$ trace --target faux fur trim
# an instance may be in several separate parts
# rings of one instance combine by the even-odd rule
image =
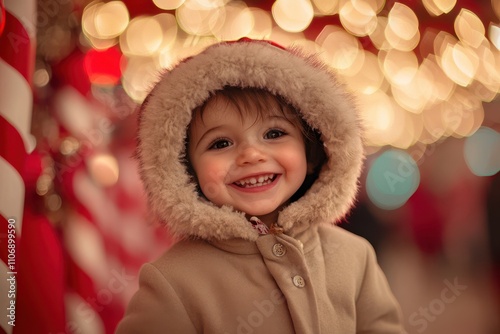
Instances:
[[[222,240],[236,238],[254,240],[259,236],[246,220],[243,213],[235,212],[229,207],[219,208],[201,199],[182,162],[187,127],[191,120],[191,111],[203,103],[211,93],[228,85],[235,86],[264,88],[285,98],[300,111],[308,124],[320,132],[328,158],[316,181],[304,196],[284,209],[279,215],[278,223],[288,234],[294,234],[312,224],[336,222],[344,216],[352,205],[357,191],[357,183],[363,159],[361,132],[353,99],[336,77],[317,57],[304,55],[297,49],[284,50],[263,41],[244,41],[233,43],[223,43],[212,46],[196,56],[185,60],[169,71],[164,73],[143,104],[140,117],[138,154],[141,175],[148,197],[150,207],[160,220],[168,225],[170,231],[177,237],[193,237]]]

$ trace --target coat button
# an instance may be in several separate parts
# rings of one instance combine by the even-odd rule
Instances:
[[[286,253],[286,249],[284,245],[280,243],[277,243],[273,245],[272,250],[273,254],[278,257],[282,257]]]
[[[292,278],[292,280],[294,285],[299,288],[303,288],[305,285],[305,281],[303,277],[298,275],[297,275]]]

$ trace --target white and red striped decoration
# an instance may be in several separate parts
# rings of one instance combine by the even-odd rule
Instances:
[[[25,193],[24,183],[22,177],[24,162],[27,156],[35,147],[30,133],[33,96],[30,84],[35,56],[35,45],[36,1],[32,0],[25,1],[7,0],[2,11],[0,27],[4,27],[0,37],[0,133],[2,139],[0,145],[0,183],[2,187],[0,194],[0,218],[2,241],[0,268],[0,276],[3,287],[11,271],[17,271],[17,260],[15,270],[7,268],[7,227],[9,219],[15,219],[17,242],[21,238]],[[0,307],[3,311],[0,320],[0,325],[4,332],[12,334],[14,327],[8,324],[9,319],[5,313],[11,299],[7,293],[8,289],[2,289],[0,296]],[[15,260],[19,259],[18,253]]]
[[[0,194],[0,278],[2,287],[0,297],[0,333],[16,334],[29,333],[59,333],[66,332],[67,326],[65,314],[64,295],[65,290],[64,253],[59,237],[45,215],[35,211],[34,202],[33,175],[36,171],[28,170],[27,165],[36,161],[35,141],[30,133],[33,103],[32,77],[34,68],[36,44],[36,0],[8,0],[4,3],[0,0],[3,9],[0,19],[0,60],[0,181],[2,187]],[[13,262],[8,247],[10,231],[15,231],[15,262]],[[15,229],[8,229],[8,223],[15,220]],[[11,285],[7,278],[14,278],[16,285]],[[15,297],[8,291],[14,286]],[[14,310],[8,310],[14,301]]]
[[[0,203],[0,212],[4,218],[15,217],[21,222],[24,203],[24,187],[21,176],[24,161],[26,157],[34,148],[34,142],[30,133],[33,98],[31,87],[31,79],[35,57],[35,35],[33,18],[36,20],[36,1],[24,1],[6,0],[5,5],[4,30],[0,37],[0,132],[3,138],[0,148],[1,159],[0,164],[0,181],[6,191],[2,192]],[[19,227],[19,234],[21,231],[21,224]]]

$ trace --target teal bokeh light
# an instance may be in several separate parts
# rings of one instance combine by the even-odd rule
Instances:
[[[478,176],[489,176],[494,175],[500,171],[500,133],[488,127],[481,127],[471,136],[466,139],[464,147],[464,158],[471,172]]]
[[[374,204],[383,209],[392,210],[401,207],[411,197],[418,187],[420,180],[420,173],[417,164],[410,155],[403,151],[392,149],[386,151],[375,159],[368,172],[366,183],[366,188],[368,196]]]

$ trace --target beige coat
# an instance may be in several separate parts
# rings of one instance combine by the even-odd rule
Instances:
[[[237,239],[222,242],[184,241],[177,244],[168,252],[154,263],[145,265],[141,273],[141,288],[132,300],[126,317],[118,329],[118,333],[195,333],[218,334],[269,333],[278,334],[363,333],[398,334],[403,332],[399,310],[385,278],[377,264],[372,247],[364,240],[334,226],[321,226],[309,229],[295,238],[284,234],[261,236],[254,242]]]
[[[163,75],[142,106],[140,121],[138,154],[141,174],[153,213],[181,240],[156,261],[143,267],[140,274],[140,288],[131,301],[125,317],[117,329],[117,333],[277,333],[378,333],[404,333],[399,308],[375,259],[374,251],[366,241],[333,225],[345,216],[354,201],[363,158],[361,132],[353,99],[339,81],[316,57],[304,56],[297,50],[284,50],[264,42],[237,42],[212,46],[200,54],[181,63]],[[327,159],[316,180],[304,195],[281,211],[276,224],[282,232],[260,236],[243,214],[225,206],[219,208],[203,199],[184,164],[186,129],[191,119],[191,111],[206,100],[210,93],[226,85],[264,88],[282,96],[297,108],[306,122],[320,133]]]

